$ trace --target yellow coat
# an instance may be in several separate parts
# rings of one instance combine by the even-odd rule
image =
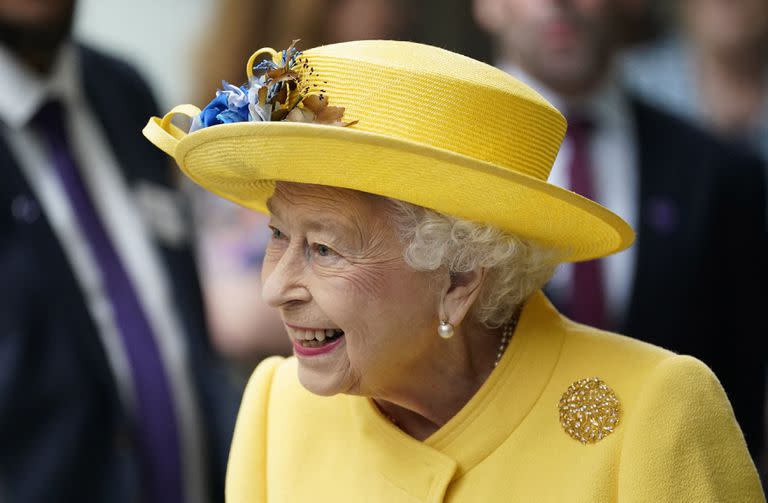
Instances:
[[[550,502],[589,503],[612,502],[729,502],[748,503],[765,501],[756,472],[728,401],[715,375],[701,362],[638,341],[575,324],[558,314],[540,292],[527,303],[513,338],[500,364],[464,409],[423,443],[408,436],[387,421],[369,399],[352,396],[318,397],[304,390],[296,378],[296,359],[269,358],[257,368],[244,394],[229,461],[226,492],[228,503],[265,502],[285,503],[400,502]],[[574,381],[595,376],[609,386],[620,402],[621,418],[615,431],[596,443],[584,444],[568,436],[560,422],[558,405],[562,395]]]

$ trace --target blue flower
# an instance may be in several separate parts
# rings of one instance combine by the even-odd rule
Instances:
[[[247,106],[240,109],[233,109],[226,110],[218,114],[215,118],[219,120],[219,123],[228,123],[243,122],[248,121],[248,108]]]
[[[269,59],[262,60],[253,66],[249,82],[239,87],[222,80],[222,88],[216,92],[216,97],[193,119],[189,132],[220,124],[247,122],[264,122],[288,120],[295,122],[310,122],[348,126],[357,122],[341,122],[344,107],[327,107],[327,100],[323,101],[323,95],[307,94],[310,87],[304,87],[298,67],[302,61],[306,69],[308,61],[299,59],[302,53],[294,47],[298,40],[294,40],[288,49],[281,51],[279,63]],[[310,75],[314,72],[310,69]]]
[[[224,88],[216,93],[226,95],[229,108],[233,110],[247,106],[248,102],[248,96],[247,98],[248,89],[246,85],[238,88],[238,87],[228,83],[226,81],[222,81],[222,87]]]
[[[200,118],[201,127],[207,127],[221,123],[221,121],[217,118],[220,113],[228,109],[227,99],[226,95],[219,94],[201,111]]]
[[[216,97],[202,110],[199,118],[200,126],[204,128],[214,125],[238,122],[244,122],[249,120],[249,110],[248,89],[246,85],[239,88],[225,82],[222,82],[224,89],[217,92]]]

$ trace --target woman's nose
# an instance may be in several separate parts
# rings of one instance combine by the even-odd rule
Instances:
[[[302,282],[306,265],[306,256],[303,246],[295,246],[291,244],[273,266],[266,264],[263,269],[264,273],[262,284],[262,297],[269,306],[278,308],[291,303],[308,301],[311,297],[306,287]]]

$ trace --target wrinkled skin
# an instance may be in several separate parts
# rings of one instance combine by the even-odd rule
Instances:
[[[322,395],[345,393],[370,397],[416,437],[426,437],[457,412],[489,375],[499,336],[476,324],[466,316],[476,296],[484,274],[469,274],[458,284],[452,284],[447,271],[423,272],[413,270],[403,259],[403,246],[391,221],[388,203],[384,198],[350,190],[290,183],[279,183],[269,204],[273,234],[265,256],[262,277],[264,299],[279,311],[291,338],[295,338],[293,327],[343,330],[345,335],[339,346],[329,353],[309,357],[298,355],[300,382],[311,392]],[[457,326],[457,336],[447,341],[437,336],[437,325],[443,312]]]

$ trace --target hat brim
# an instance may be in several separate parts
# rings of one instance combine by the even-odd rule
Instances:
[[[184,173],[209,191],[256,211],[267,213],[266,202],[273,193],[275,181],[295,182],[347,188],[394,198],[466,219],[495,226],[510,233],[530,239],[560,252],[563,261],[580,261],[599,257],[623,250],[632,244],[635,234],[626,222],[605,208],[581,196],[548,183],[492,164],[415,142],[349,128],[313,124],[278,122],[249,122],[218,125],[197,131],[182,138],[175,147],[174,156]]]

